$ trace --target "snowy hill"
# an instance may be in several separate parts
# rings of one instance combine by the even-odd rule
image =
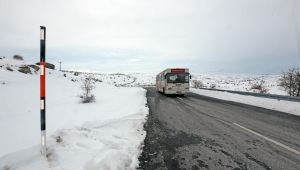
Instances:
[[[72,170],[77,169],[134,169],[138,164],[138,157],[145,134],[143,126],[148,110],[146,106],[145,90],[138,87],[120,87],[134,80],[126,75],[95,75],[96,87],[93,93],[96,97],[96,103],[81,104],[79,96],[82,94],[81,85],[82,81],[88,74],[80,74],[76,76],[72,73],[47,69],[47,105],[47,141],[48,151],[47,158],[42,157],[39,152],[40,133],[39,92],[39,72],[30,66],[31,73],[22,73],[18,71],[21,67],[33,65],[25,61],[16,60],[9,58],[0,58],[0,132],[1,136],[0,147],[0,169],[68,169]]]
[[[280,75],[257,74],[239,74],[217,73],[213,73],[207,74],[209,73],[197,74],[192,73],[191,85],[193,88],[193,80],[198,80],[202,82],[204,88],[210,88],[213,84],[217,89],[241,91],[253,92],[257,91],[251,90],[251,86],[255,84],[260,84],[261,81],[264,81],[264,85],[267,90],[267,93],[273,94],[284,95],[288,94],[281,88],[283,87],[278,86],[278,82]],[[155,74],[136,73],[127,75],[136,79],[131,85],[136,86],[155,86]]]
[[[251,91],[251,86],[254,84],[258,84],[262,81],[265,81],[264,86],[268,89],[268,93],[273,94],[283,95],[287,95],[286,93],[278,84],[279,75],[262,75],[240,74],[232,74],[220,73],[216,73],[214,74],[196,74],[192,76],[193,81],[194,80],[198,80],[202,81],[205,88],[209,88],[213,85],[215,85],[217,89],[229,90],[242,91]]]

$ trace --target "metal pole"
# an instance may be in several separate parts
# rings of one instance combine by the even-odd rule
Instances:
[[[60,67],[60,72],[61,70],[61,63],[63,62],[59,61]]]
[[[46,76],[45,78],[46,72],[46,61],[45,57],[46,51],[46,27],[42,26],[40,26],[40,109],[41,127],[41,153],[42,155],[46,155],[46,100]]]

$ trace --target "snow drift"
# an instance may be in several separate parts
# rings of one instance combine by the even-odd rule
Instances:
[[[28,169],[32,170],[49,169],[68,169],[72,170],[81,169],[91,170],[96,169],[135,169],[138,165],[138,156],[141,151],[141,146],[145,136],[145,132],[142,128],[149,110],[146,106],[146,90],[136,87],[117,87],[118,85],[132,81],[126,76],[107,76],[95,75],[95,78],[102,80],[96,83],[96,87],[93,93],[96,97],[96,103],[84,104],[80,103],[81,85],[81,79],[84,79],[86,75],[82,74],[76,77],[71,73],[64,73],[54,70],[47,70],[47,97],[46,101],[47,111],[46,115],[47,123],[47,157],[42,157],[39,150],[40,134],[39,95],[39,73],[32,70],[32,74],[25,74],[18,72],[18,66],[28,64],[24,61],[18,61],[6,58],[0,60],[0,99],[0,132],[1,136],[0,147],[0,169]],[[13,71],[5,69],[8,65]]]

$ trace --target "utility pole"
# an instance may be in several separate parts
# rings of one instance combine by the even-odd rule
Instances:
[[[46,75],[46,50],[46,27],[44,26],[40,26],[40,111],[41,131],[41,154],[46,156]]]
[[[60,67],[59,66],[60,69],[59,70],[61,71],[61,63],[63,62],[59,61]]]

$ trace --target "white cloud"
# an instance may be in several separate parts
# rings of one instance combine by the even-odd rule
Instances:
[[[295,0],[192,0],[185,1],[181,0],[71,0],[54,0],[50,1],[32,0],[23,1],[11,0],[0,0],[0,45],[2,49],[9,49],[18,51],[21,49],[32,50],[31,54],[38,55],[39,41],[39,25],[47,25],[47,42],[48,52],[53,56],[62,56],[62,60],[69,58],[80,57],[77,53],[88,51],[85,57],[87,63],[98,56],[100,61],[105,54],[117,58],[125,58],[132,61],[138,56],[138,60],[144,60],[145,65],[151,57],[151,62],[163,65],[188,61],[199,61],[199,66],[206,64],[212,64],[211,61],[221,61],[226,60],[238,61],[247,60],[252,57],[261,58],[274,63],[276,58],[286,56],[290,57],[295,62],[297,55],[296,23],[300,24],[300,3]],[[65,49],[62,53],[54,49]],[[227,67],[220,64],[219,67]]]

